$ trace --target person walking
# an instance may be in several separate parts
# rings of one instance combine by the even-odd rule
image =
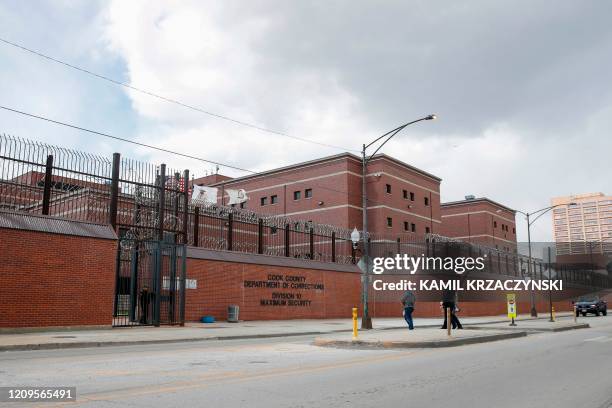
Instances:
[[[412,314],[414,309],[416,298],[413,292],[408,289],[404,294],[401,300],[404,310],[404,317],[408,325],[409,330],[413,330],[414,328]]]
[[[462,325],[456,315],[456,292],[451,290],[444,290],[442,296],[442,306],[444,314],[444,321],[441,329],[447,329],[447,323],[448,309],[450,309],[451,319],[451,325],[453,329],[463,329]]]

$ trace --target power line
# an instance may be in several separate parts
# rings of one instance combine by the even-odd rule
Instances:
[[[66,123],[41,116],[25,112],[4,106],[0,105],[0,108],[9,111],[26,116],[63,126],[109,138],[159,151],[176,155],[204,162],[218,165],[234,169],[245,172],[256,173],[257,172],[226,164],[223,163],[194,156],[147,144],[127,139],[101,132]]]
[[[8,107],[0,105],[0,109],[8,111],[28,117],[44,121],[58,125],[78,130],[92,134],[124,142],[179,156],[203,162],[217,165],[253,174],[259,174],[259,172],[212,160],[207,159],[183,153],[128,139],[97,131],[38,115],[29,113]],[[347,191],[338,190],[321,185],[313,183],[312,186],[319,188],[351,197],[351,196],[361,198],[361,194],[352,194]],[[291,184],[294,180],[282,178],[281,176],[270,175],[270,177]],[[375,204],[383,204],[385,203],[369,199],[368,202]]]
[[[357,152],[357,150],[335,145],[319,142],[312,140],[295,136],[282,132],[266,128],[236,119],[209,111],[205,109],[182,102],[178,100],[163,96],[147,90],[133,86],[127,83],[117,80],[111,78],[47,55],[24,46],[7,40],[0,37],[0,42],[14,47],[40,57],[103,80],[147,95],[177,105],[220,119],[242,126],[249,127],[260,131],[294,139],[300,141],[319,145],[344,151],[350,151]]]

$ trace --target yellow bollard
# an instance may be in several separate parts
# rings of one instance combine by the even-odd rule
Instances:
[[[353,328],[353,340],[356,340],[358,335],[357,315],[357,308],[355,307],[353,308],[352,308]]]
[[[555,310],[553,306],[551,309],[552,313],[552,321],[554,322],[556,321],[555,316],[556,318],[555,314]]]

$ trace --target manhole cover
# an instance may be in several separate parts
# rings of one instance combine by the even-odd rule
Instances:
[[[54,336],[54,338],[76,338],[76,336],[66,335],[62,336]]]

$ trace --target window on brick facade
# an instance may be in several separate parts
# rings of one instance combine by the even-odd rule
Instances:
[[[415,196],[414,192],[410,192],[410,199],[411,201],[415,201]]]
[[[424,205],[427,206],[429,205],[429,199],[428,197],[424,197]]]
[[[408,199],[408,191],[404,189],[403,192],[403,197],[404,199]]]
[[[495,228],[497,228],[497,223],[498,222],[494,221],[493,226]]]
[[[387,225],[388,227],[392,227],[392,224],[393,222],[391,217],[387,217]]]
[[[405,231],[409,231],[409,222],[405,221],[404,222],[404,229]]]
[[[271,204],[277,204],[278,202],[278,197],[277,195],[273,195],[269,198],[271,198]]]
[[[411,223],[411,232],[416,232],[416,225],[413,223]]]
[[[517,233],[516,232],[515,227],[513,227],[513,234]]]
[[[312,189],[308,188],[310,189],[305,189],[305,198],[312,198]]]
[[[296,200],[302,199],[301,198],[301,191],[294,191],[293,195],[293,199]]]
[[[426,233],[430,233],[430,227],[425,227],[425,231]]]
[[[386,193],[391,194],[391,185],[389,184],[387,184],[385,185]]]
[[[246,202],[242,202],[241,204],[240,202],[240,208],[242,209],[246,208]]]
[[[268,198],[266,197],[261,197],[260,200],[260,205],[263,206],[267,205],[268,201]]]

